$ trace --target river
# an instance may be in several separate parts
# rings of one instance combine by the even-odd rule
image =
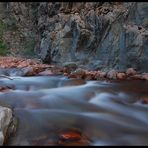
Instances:
[[[8,87],[13,89],[6,92],[0,92],[0,105],[12,107],[14,116],[18,122],[16,133],[10,136],[5,145],[90,145],[94,146],[99,145],[148,145],[148,108],[147,104],[144,104],[142,100],[148,96],[148,81],[137,80],[119,81],[87,81],[79,79],[69,79],[61,75],[57,75],[53,76],[45,76],[19,77],[15,76],[11,77],[13,80],[5,78],[0,78],[0,87]],[[82,136],[77,139],[67,140],[62,137],[66,132],[73,132]]]

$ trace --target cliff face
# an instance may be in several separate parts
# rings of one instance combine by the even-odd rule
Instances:
[[[37,41],[36,16],[37,11],[38,3],[26,3],[16,2],[12,2],[2,3],[1,1],[0,6],[0,38],[2,43],[6,45],[9,50],[12,54],[16,54],[25,55],[23,56],[29,55],[31,56],[36,53],[34,53],[34,49]]]
[[[88,68],[93,69],[115,68],[120,70],[125,69],[129,67],[133,67],[139,70],[148,71],[148,58],[147,42],[148,44],[147,36],[148,18],[147,20],[148,8],[148,3],[68,3],[63,4],[59,3],[49,4],[43,3],[45,4],[40,4],[40,8],[43,8],[43,10],[48,10],[47,15],[44,15],[44,26],[39,20],[39,26],[44,27],[41,39],[40,50],[41,56],[44,61],[51,62],[55,62],[61,64],[70,61],[76,62],[80,65],[87,65]]]
[[[17,28],[22,28],[22,32],[26,34],[27,39],[34,39],[35,44],[34,49],[40,56],[43,61],[49,63],[55,63],[59,65],[63,65],[67,62],[73,62],[77,63],[81,67],[85,67],[89,69],[110,69],[114,68],[119,70],[123,70],[129,67],[132,67],[140,71],[148,72],[148,30],[148,17],[147,19],[148,11],[148,3],[143,2],[139,3],[133,2],[123,3],[107,2],[103,3],[99,2],[85,3],[84,2],[78,3],[61,3],[57,2],[53,3],[29,3],[25,4],[21,3],[15,3],[8,5],[12,10],[11,14],[17,18],[20,16],[19,22],[16,23],[20,26]],[[19,9],[21,11],[15,14],[13,13]]]

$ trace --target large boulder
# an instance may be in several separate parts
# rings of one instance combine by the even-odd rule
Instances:
[[[3,145],[5,141],[7,131],[12,119],[12,110],[8,108],[0,106],[0,145]]]

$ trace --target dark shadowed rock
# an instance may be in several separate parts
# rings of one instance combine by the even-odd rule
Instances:
[[[86,72],[84,69],[80,68],[76,69],[73,73],[79,75],[85,76]]]
[[[136,75],[131,76],[131,78],[136,80],[145,79],[141,76],[143,75],[138,74],[134,74]]]
[[[78,61],[83,63],[88,69],[93,70],[112,68],[121,70],[125,70],[129,67],[132,67],[140,71],[148,71],[148,67],[146,63],[148,62],[148,54],[146,50],[148,46],[147,35],[147,14],[148,10],[147,7],[148,3],[138,3],[134,2],[126,3],[101,3],[72,3],[71,5],[67,3],[56,6],[56,4],[47,4],[49,12],[53,11],[52,15],[45,21],[40,22],[40,26],[44,26],[47,25],[42,33],[40,48],[41,50],[41,54],[44,59],[49,62],[53,61],[57,63],[64,63],[68,61]],[[49,32],[48,36],[42,34]],[[43,17],[39,13],[39,18]],[[42,55],[42,50],[46,51]],[[45,14],[49,16],[49,13]]]
[[[99,77],[101,78],[105,78],[107,74],[106,72],[100,72]]]
[[[70,71],[68,72],[76,70],[78,66],[77,65],[75,62],[67,62],[62,65],[66,68],[68,69],[66,70]]]

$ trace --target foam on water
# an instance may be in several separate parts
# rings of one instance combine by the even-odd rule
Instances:
[[[15,117],[19,120],[19,125],[15,136],[11,136],[6,145],[35,145],[34,141],[40,141],[37,145],[41,144],[48,145],[48,140],[52,141],[54,145],[58,145],[58,135],[59,131],[74,128],[79,129],[85,136],[86,134],[91,145],[147,145],[148,143],[147,139],[148,133],[148,106],[139,101],[146,96],[148,96],[148,82],[142,81],[134,81],[112,82],[112,83],[104,81],[89,81],[85,82],[84,80],[76,79],[71,79],[69,80],[64,77],[58,76],[46,77],[39,76],[41,77],[17,77],[13,80],[5,79],[0,79],[0,86],[7,86],[14,89],[9,92],[0,92],[0,104],[7,104],[13,108]]]

